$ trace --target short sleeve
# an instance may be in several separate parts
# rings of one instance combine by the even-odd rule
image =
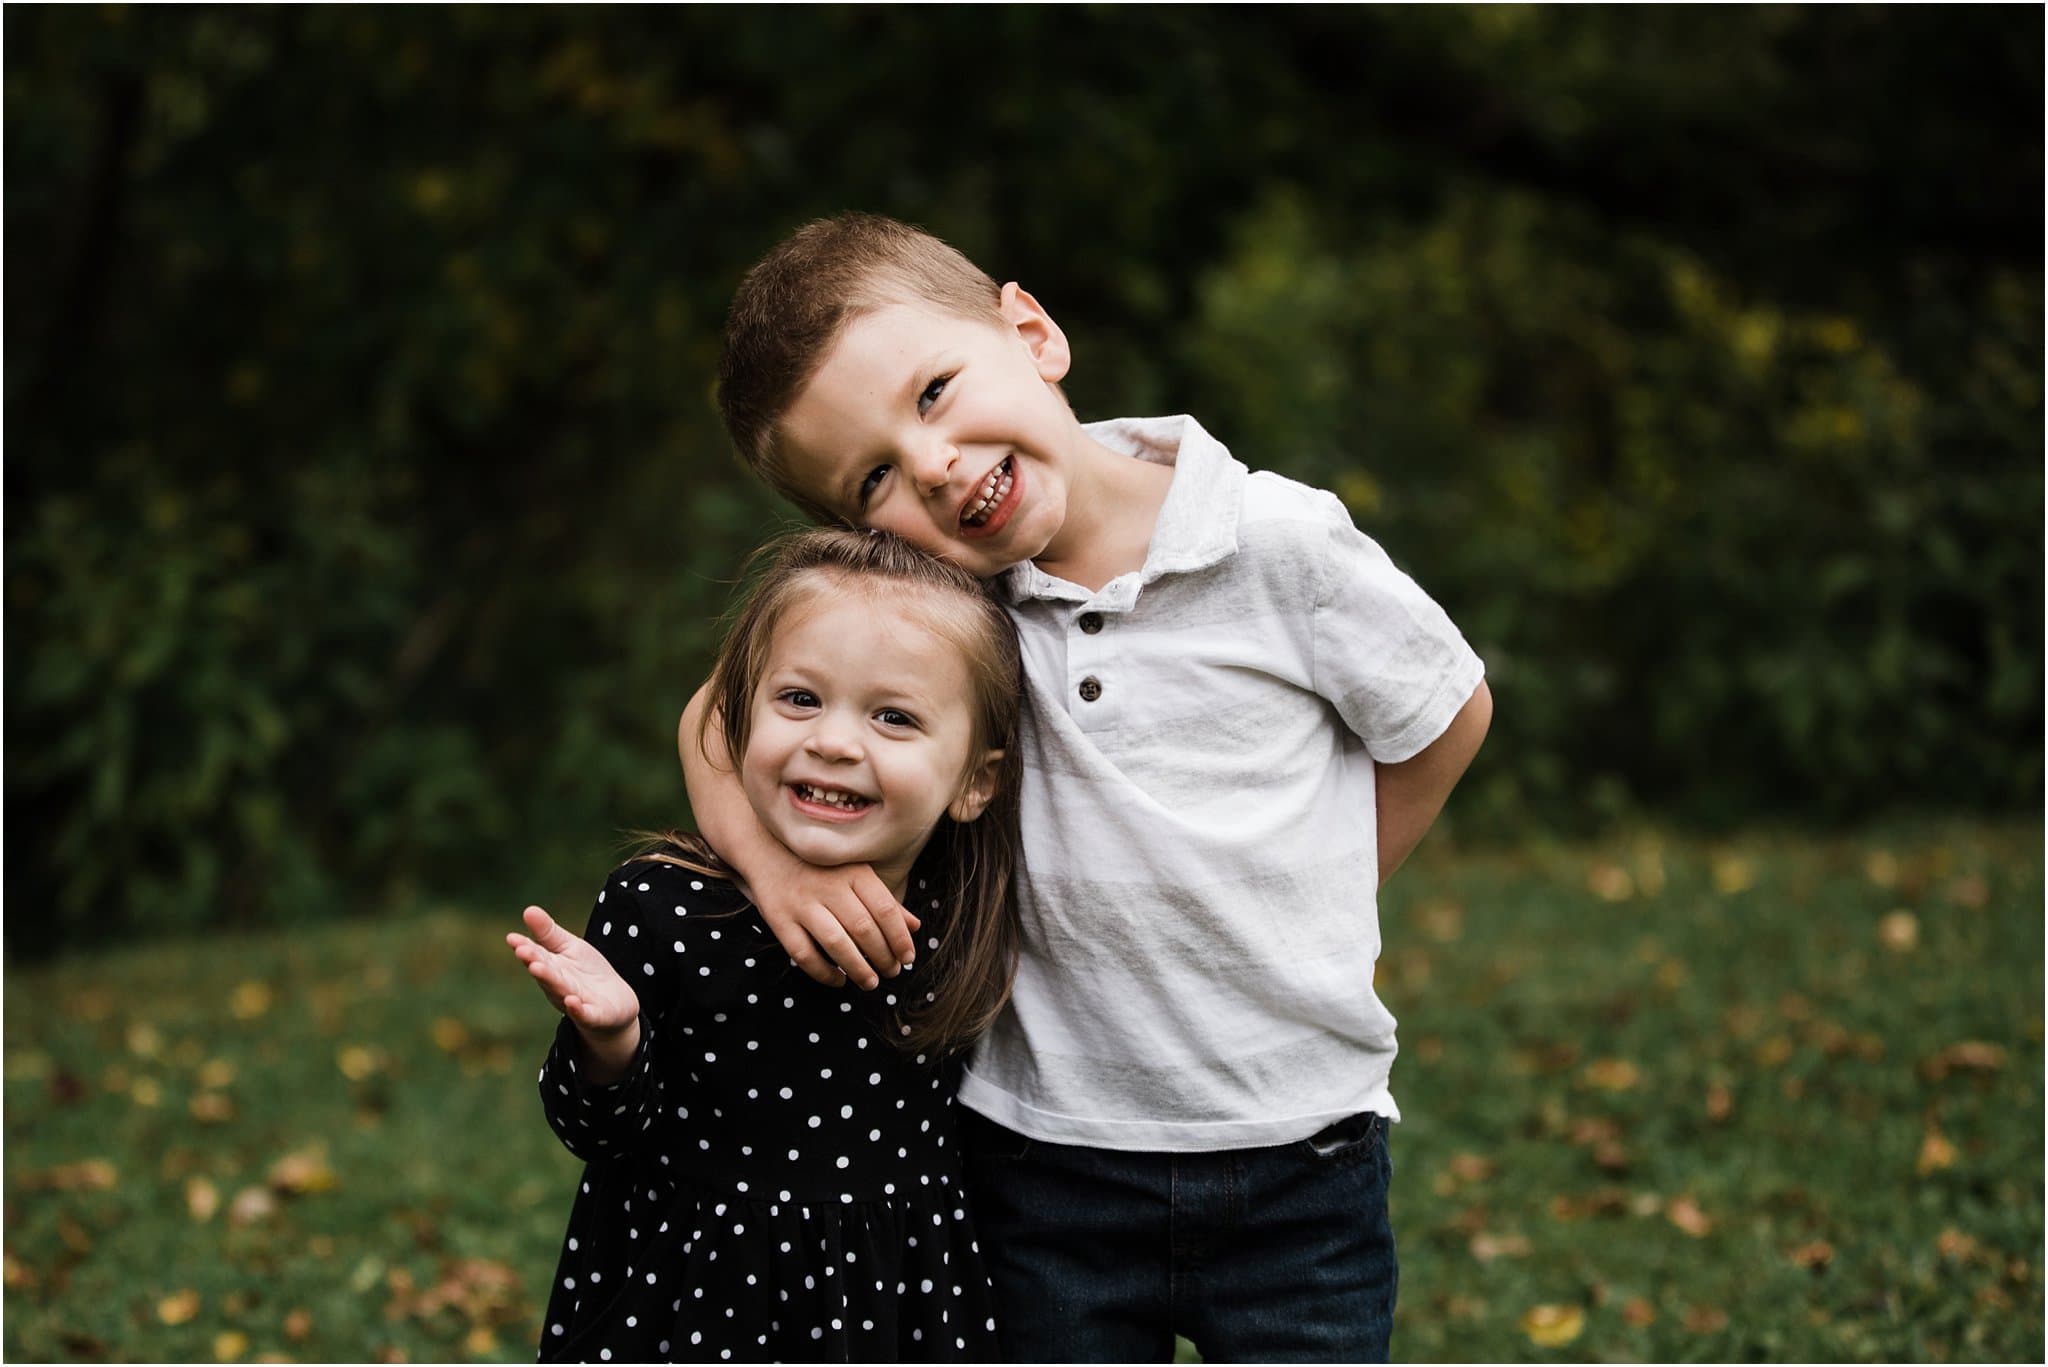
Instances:
[[[1483,664],[1442,609],[1369,538],[1352,526],[1348,513],[1333,494],[1318,495],[1327,530],[1313,616],[1313,689],[1333,705],[1376,762],[1392,764],[1412,758],[1439,737],[1470,698],[1484,676]]]

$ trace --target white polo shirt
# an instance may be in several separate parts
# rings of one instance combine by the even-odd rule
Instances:
[[[1408,760],[1440,735],[1480,683],[1484,667],[1442,610],[1360,532],[1335,496],[1238,463],[1190,417],[1092,423],[1087,432],[1108,448],[1176,467],[1143,568],[1091,591],[1021,563],[1001,578],[1021,635],[1028,694],[1023,727],[1022,956],[1012,1003],[974,1053],[959,1099],[1000,1124],[1042,1140],[1118,1150],[1193,1151],[1290,1143],[1360,1110],[1399,1118],[1388,1084],[1397,1024],[1372,991],[1379,946],[1374,764]]]

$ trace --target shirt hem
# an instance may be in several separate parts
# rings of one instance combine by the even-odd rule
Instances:
[[[1317,1111],[1275,1119],[1202,1121],[1120,1120],[1075,1116],[1034,1107],[968,1069],[963,1074],[958,1093],[958,1102],[1003,1127],[1044,1142],[1123,1152],[1205,1152],[1284,1145],[1308,1138],[1331,1123],[1362,1112],[1372,1112],[1398,1123],[1401,1115],[1385,1082],[1366,1089],[1353,1101]]]

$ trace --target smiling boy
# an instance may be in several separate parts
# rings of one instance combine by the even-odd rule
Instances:
[[[959,1097],[977,1115],[970,1173],[1000,1298],[1004,1351],[1015,1360],[1163,1360],[1183,1333],[1214,1359],[1365,1360],[1386,1357],[1398,1270],[1386,1210],[1394,1021],[1371,990],[1380,941],[1374,892],[1427,830],[1485,734],[1492,710],[1480,663],[1443,612],[1356,529],[1333,496],[1243,466],[1189,417],[1080,424],[1058,387],[1073,359],[1064,333],[1028,292],[994,282],[937,238],[885,219],[853,214],[807,226],[757,265],[735,295],[719,387],[728,430],[752,467],[816,518],[889,530],[998,584],[1018,625],[1025,658],[1023,955],[1011,1004],[969,1064]],[[809,867],[758,824],[718,755],[700,752],[695,702],[682,723],[682,754],[699,825],[739,870],[793,960],[821,978],[837,966],[864,987],[912,958],[911,924],[869,869]]]

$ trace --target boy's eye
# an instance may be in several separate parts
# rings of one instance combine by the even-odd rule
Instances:
[[[880,710],[876,715],[877,719],[886,725],[899,728],[914,728],[917,724],[914,718],[899,709],[886,708]]]
[[[863,478],[857,493],[857,505],[864,510],[874,491],[888,472],[888,465],[878,465]]]
[[[941,376],[932,380],[919,395],[917,406],[920,415],[926,414],[943,392],[950,380],[951,376]]]

